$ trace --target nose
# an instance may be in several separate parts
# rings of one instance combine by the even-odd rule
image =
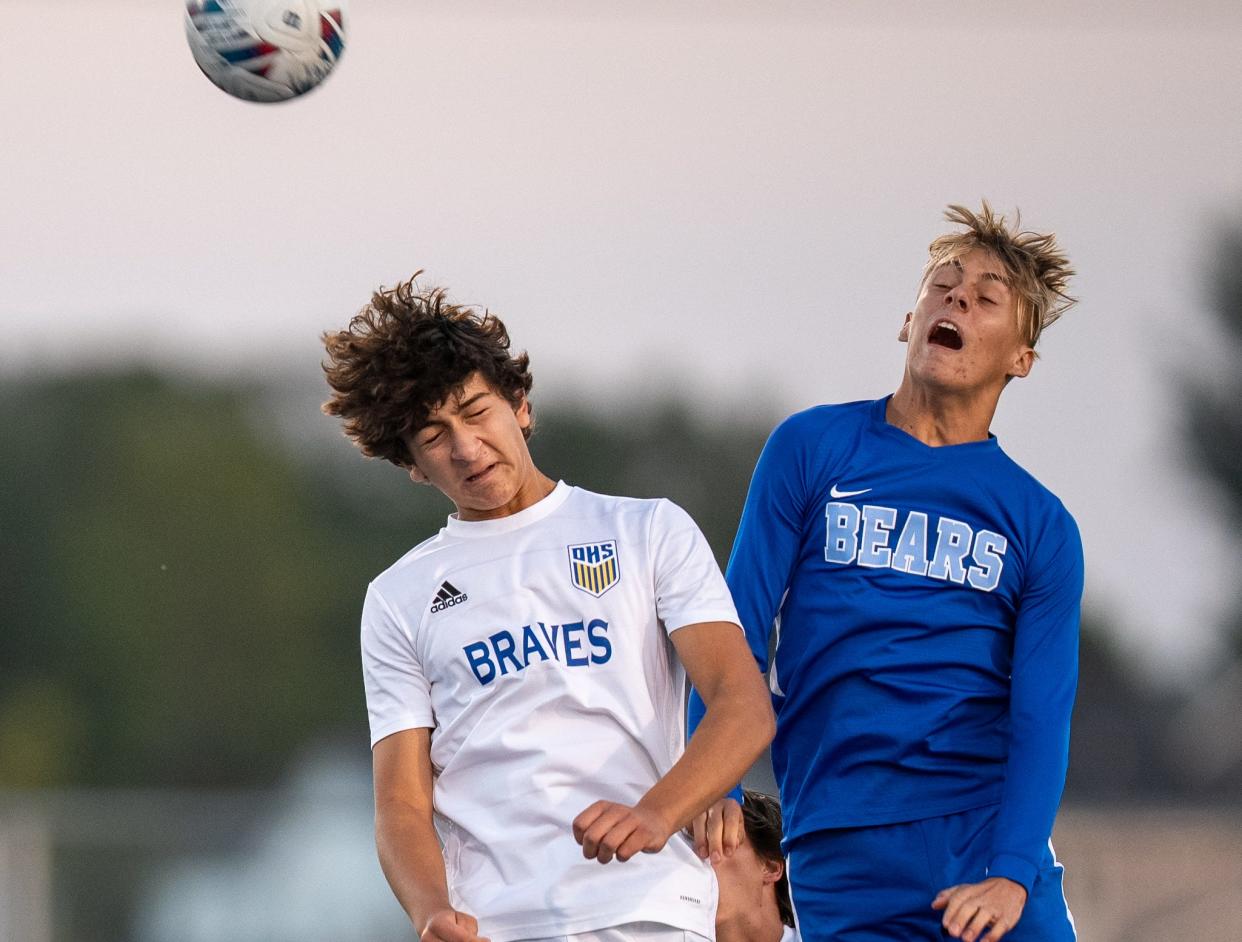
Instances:
[[[953,307],[963,312],[967,311],[969,307],[969,299],[966,291],[964,285],[958,285],[948,290],[945,295],[945,303],[949,306]]]
[[[480,448],[480,440],[474,432],[465,427],[456,430],[452,433],[451,448],[451,456],[452,460],[467,464],[473,462],[478,455]]]

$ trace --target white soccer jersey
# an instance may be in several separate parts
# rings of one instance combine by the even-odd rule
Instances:
[[[570,830],[573,819],[596,799],[635,804],[683,753],[685,676],[668,634],[691,623],[739,620],[724,581],[701,531],[683,510],[666,500],[641,500],[598,495],[561,483],[544,499],[515,515],[470,523],[451,517],[442,531],[407,554],[370,585],[363,613],[362,650],[372,744],[400,730],[429,726],[435,780],[434,801],[453,906],[478,917],[480,934],[498,942],[579,932],[638,920],[663,923],[714,938],[716,878],[682,834],[674,835],[661,852],[603,866],[584,857]]]

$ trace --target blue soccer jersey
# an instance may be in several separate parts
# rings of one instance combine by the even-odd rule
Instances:
[[[772,434],[756,467],[726,576],[752,651],[766,671],[772,631],[776,632],[771,681],[779,724],[772,750],[788,840],[822,829],[897,823],[999,804],[987,872],[1031,886],[1046,850],[1067,767],[1069,725],[1077,674],[1077,642],[1083,567],[1080,539],[1074,521],[1058,499],[1003,453],[996,439],[932,448],[886,422],[886,399],[813,408],[788,418]],[[697,696],[692,703],[692,724],[702,715]]]

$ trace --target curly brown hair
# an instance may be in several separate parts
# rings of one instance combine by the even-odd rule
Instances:
[[[449,303],[445,288],[415,284],[421,270],[393,289],[380,288],[344,330],[321,335],[329,358],[322,365],[333,394],[322,406],[322,412],[343,419],[344,432],[366,456],[380,458],[407,469],[413,464],[405,441],[427,422],[430,413],[462,388],[470,376],[477,372],[516,409],[533,386],[528,354],[511,355],[509,333],[501,320],[485,310]],[[529,438],[531,428],[522,431]]]

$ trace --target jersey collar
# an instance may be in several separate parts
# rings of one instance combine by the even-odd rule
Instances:
[[[530,506],[514,514],[494,519],[475,521],[463,521],[454,514],[448,517],[445,529],[450,535],[469,538],[482,537],[511,532],[541,521],[559,509],[575,488],[559,480],[552,491],[543,498]]]

